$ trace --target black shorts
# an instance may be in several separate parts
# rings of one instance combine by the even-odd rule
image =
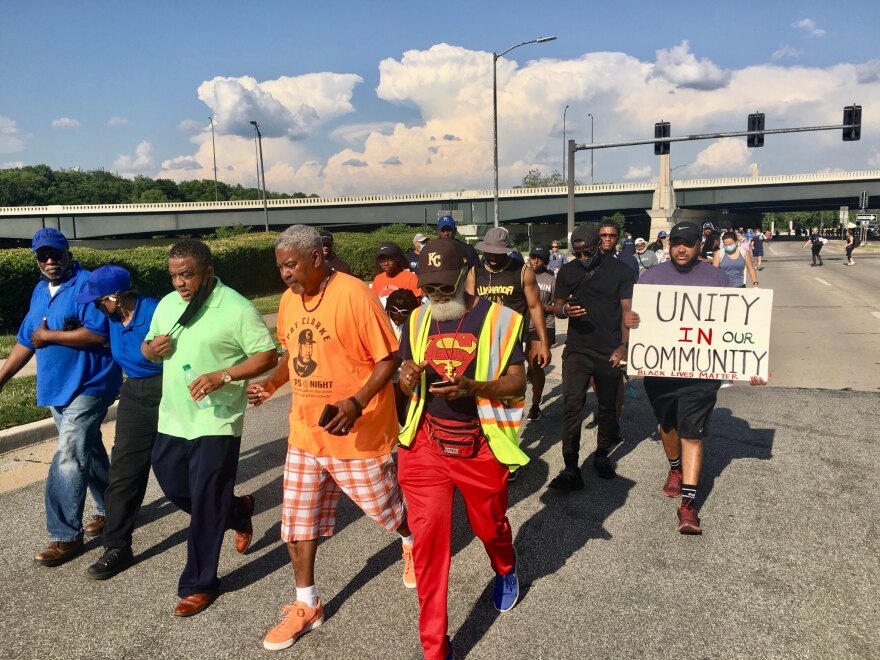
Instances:
[[[659,425],[665,431],[676,429],[680,438],[691,439],[699,439],[709,436],[709,421],[717,401],[717,393],[722,381],[654,377],[644,377],[644,387]]]
[[[525,343],[526,354],[528,354],[530,349],[530,345],[532,341],[539,341],[539,337],[536,331],[532,329],[529,334],[528,339]],[[556,343],[555,327],[553,328],[547,328],[546,330],[548,337],[549,343],[551,346]]]

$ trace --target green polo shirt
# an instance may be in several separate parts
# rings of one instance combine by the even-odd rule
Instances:
[[[234,366],[256,353],[275,349],[272,337],[256,308],[248,300],[232,289],[223,285],[218,278],[216,286],[200,310],[188,326],[174,335],[172,354],[163,360],[163,393],[160,405],[158,430],[162,433],[191,440],[204,436],[217,435],[242,436],[247,381],[234,381],[208,395],[215,406],[200,409],[190,396],[182,367],[188,363],[196,376]],[[171,292],[160,301],[154,313],[146,340],[169,332],[188,305],[177,292]]]

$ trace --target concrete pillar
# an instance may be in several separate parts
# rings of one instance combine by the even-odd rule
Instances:
[[[651,219],[650,236],[653,240],[659,231],[664,230],[668,232],[678,219],[680,212],[676,204],[675,191],[672,184],[669,154],[660,155],[660,171],[652,201],[652,208],[646,211]]]

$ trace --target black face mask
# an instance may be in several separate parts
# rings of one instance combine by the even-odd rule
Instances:
[[[597,245],[596,251],[592,256],[585,260],[578,258],[578,261],[585,270],[590,271],[598,268],[604,258],[605,254]]]

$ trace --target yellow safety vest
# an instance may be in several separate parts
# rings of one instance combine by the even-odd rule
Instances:
[[[516,342],[521,341],[520,334],[523,320],[520,314],[498,304],[490,303],[490,308],[480,330],[478,339],[474,379],[478,381],[489,381],[498,379],[506,366]],[[530,458],[519,448],[518,433],[524,410],[524,397],[503,401],[477,397],[476,401],[480,423],[491,450],[498,461],[508,466],[511,472],[527,464]],[[422,417],[427,389],[426,375],[423,371],[419,385],[414,391],[408,405],[406,419],[399,434],[399,444],[408,448],[413,440]],[[431,316],[430,305],[423,305],[419,309],[416,317],[409,320],[408,331],[413,360],[418,364],[424,360],[429,337]]]

